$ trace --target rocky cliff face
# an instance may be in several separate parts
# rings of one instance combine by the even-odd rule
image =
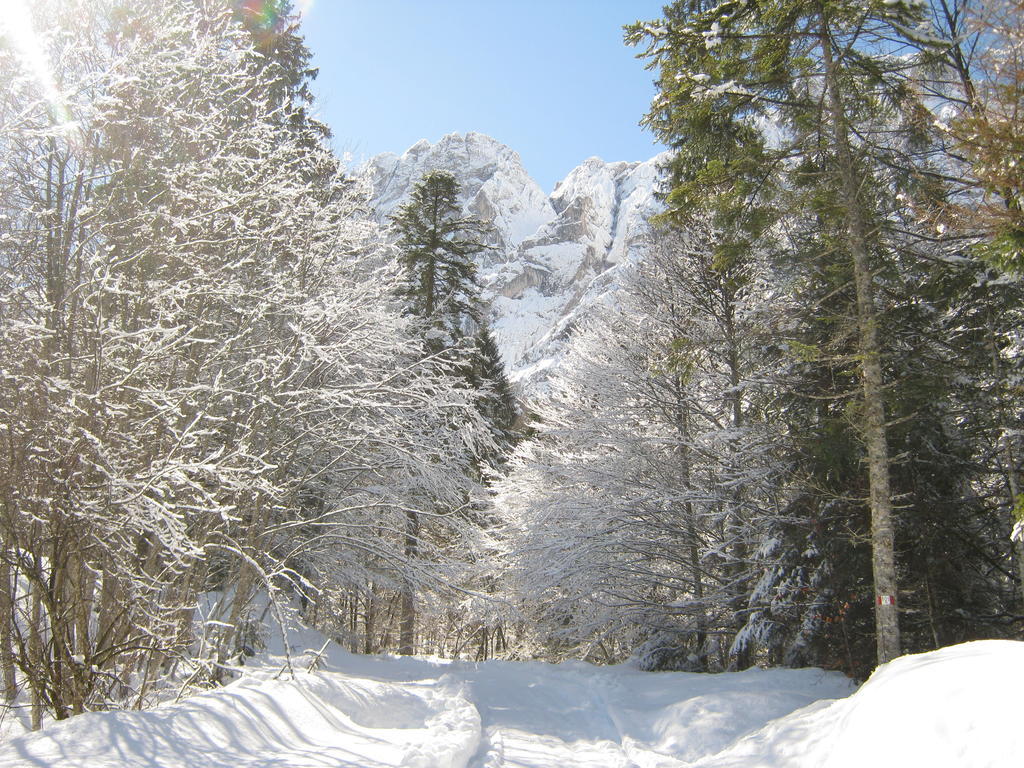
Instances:
[[[387,154],[374,157],[365,168],[373,186],[373,202],[382,221],[406,199],[414,183],[430,170],[440,169],[453,173],[462,185],[464,211],[493,223],[492,247],[479,257],[479,275],[491,312],[494,334],[513,378],[527,390],[542,386],[548,370],[556,363],[572,328],[593,304],[615,292],[620,267],[640,255],[647,218],[660,208],[654,196],[662,155],[645,162],[607,162],[592,157],[571,172],[548,197],[528,175],[515,152],[486,135],[471,133],[447,135],[434,145],[421,140],[402,155]]]

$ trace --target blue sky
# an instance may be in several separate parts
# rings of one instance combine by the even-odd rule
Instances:
[[[518,151],[527,170],[546,191],[588,156],[597,155],[608,161],[649,159],[660,150],[650,133],[637,126],[654,96],[653,76],[622,42],[622,26],[638,19],[652,19],[661,16],[661,0],[313,0],[301,27],[320,73],[315,85],[320,115],[333,129],[336,150],[351,153],[355,161],[386,151],[401,153],[422,137],[434,142],[446,133],[476,131],[488,134]]]

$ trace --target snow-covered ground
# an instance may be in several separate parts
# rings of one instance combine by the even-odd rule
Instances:
[[[882,668],[857,692],[841,675],[817,670],[752,670],[733,674],[643,673],[625,666],[600,668],[581,663],[450,662],[418,658],[362,657],[331,649],[318,671],[277,679],[269,669],[255,670],[228,687],[149,711],[88,714],[0,745],[0,766],[26,768],[375,768],[383,766],[479,768],[561,766],[661,768],[886,768],[1018,768],[1024,764],[1024,730],[1021,726],[1019,700],[1024,687],[1024,642],[984,641],[899,659]]]

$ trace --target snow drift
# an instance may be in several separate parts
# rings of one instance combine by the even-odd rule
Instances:
[[[1010,768],[1024,764],[1024,732],[1020,724],[1018,697],[1024,686],[1024,642],[994,640],[969,643],[923,654],[901,657],[879,668],[854,695],[826,706],[820,704],[767,725],[755,734],[715,756],[694,763],[703,768],[746,768],[764,766],[771,768],[882,768],[888,766],[926,766],[930,768]]]
[[[856,693],[840,674],[818,670],[752,670],[731,674],[645,673],[625,666],[601,668],[578,662],[557,665],[493,661],[476,664],[426,659],[354,656],[333,648],[323,670],[278,680],[269,669],[255,671],[229,686],[150,711],[86,714],[0,746],[2,768],[331,768],[401,766],[424,768],[479,768],[565,766],[672,768],[874,768],[927,765],[931,768],[1016,768],[1024,755],[1024,740],[1015,699],[1024,686],[1024,642],[982,641],[899,659],[883,667]]]

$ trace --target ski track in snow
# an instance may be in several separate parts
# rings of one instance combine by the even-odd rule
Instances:
[[[598,668],[578,661],[554,665],[533,662],[451,662],[434,659],[352,655],[338,649],[330,651],[324,671],[277,679],[270,668],[253,671],[231,685],[148,711],[86,714],[0,744],[0,768],[570,768],[868,768],[921,765],[937,768],[1017,768],[1024,755],[1024,737],[1016,723],[1016,697],[1024,685],[1024,642],[984,641],[902,658],[882,668],[857,693],[843,676],[819,670],[751,670],[732,674],[643,673],[626,666]]]

